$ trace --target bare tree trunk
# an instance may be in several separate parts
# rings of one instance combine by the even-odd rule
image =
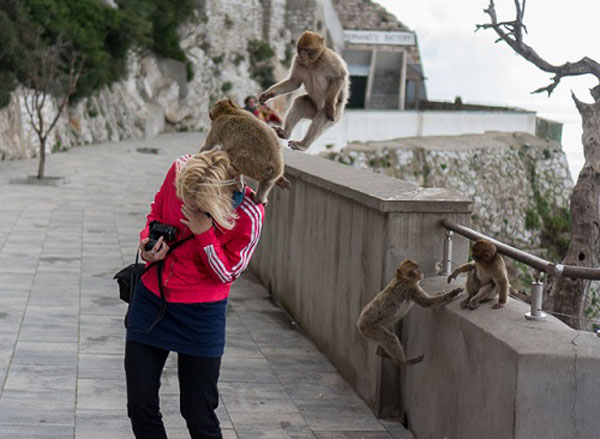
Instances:
[[[59,34],[56,43],[46,47],[41,41],[39,29],[35,34],[34,51],[34,58],[26,80],[25,85],[29,90],[26,95],[24,101],[25,108],[29,117],[29,121],[40,142],[39,160],[37,178],[40,179],[44,178],[44,172],[46,157],[46,143],[49,135],[57,123],[62,112],[67,105],[70,97],[75,92],[84,62],[78,53],[68,49]],[[53,97],[63,96],[57,103],[57,111],[51,120],[45,120],[44,109],[47,100]]]
[[[44,172],[46,157],[46,146],[45,148],[46,139],[40,139],[40,153],[38,165],[38,169],[37,178],[40,179],[44,178]]]
[[[582,139],[586,161],[584,166],[579,175],[571,197],[571,217],[572,221],[571,240],[567,253],[561,264],[594,267],[598,265],[598,257],[600,253],[600,99],[592,104],[583,103],[573,96],[582,118],[583,132]],[[555,312],[577,316],[585,316],[584,309],[586,303],[585,292],[590,281],[579,279],[572,279],[554,276],[548,280],[546,301],[544,307]],[[558,316],[566,323],[575,328],[582,329],[584,325],[580,319],[563,316]]]
[[[589,104],[579,101],[573,93],[573,99],[582,118],[583,132],[582,141],[584,149],[585,164],[579,176],[571,197],[571,242],[562,264],[589,267],[597,266],[600,249],[600,84],[590,90],[595,103]],[[493,29],[499,37],[498,41],[504,41],[518,54],[543,71],[555,74],[550,85],[537,89],[534,93],[547,92],[549,97],[564,77],[587,75],[592,75],[600,81],[600,63],[588,57],[584,57],[575,62],[566,62],[560,65],[553,65],[540,56],[534,49],[523,41],[523,35],[528,31],[523,23],[526,0],[514,0],[516,15],[513,21],[500,21],[497,16],[494,0],[489,0],[488,8],[483,11],[490,17],[491,23],[476,25],[476,29]],[[589,281],[563,278],[557,275],[550,278],[546,290],[544,307],[559,314],[567,314],[574,317],[559,315],[561,319],[573,327],[580,328],[584,326],[580,317],[585,316],[586,292]]]

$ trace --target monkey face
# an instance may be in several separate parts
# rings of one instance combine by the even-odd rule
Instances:
[[[405,259],[407,260],[402,261],[398,267],[396,275],[397,279],[403,281],[415,282],[419,281],[423,279],[424,275],[417,263],[409,259]]]
[[[477,262],[486,262],[491,261],[494,257],[497,251],[496,246],[492,242],[485,240],[481,239],[476,241],[472,248],[472,253],[473,259]]]
[[[413,280],[418,281],[422,280],[424,278],[424,274],[420,268],[418,267],[415,269],[411,270],[409,274]]]
[[[312,64],[320,57],[324,50],[324,38],[317,34],[306,30],[299,39],[297,45],[297,49],[298,59],[301,64],[306,66]]]

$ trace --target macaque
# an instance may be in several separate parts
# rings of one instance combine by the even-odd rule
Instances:
[[[390,328],[392,324],[402,319],[411,308],[415,302],[423,307],[429,307],[433,305],[448,303],[464,289],[457,288],[447,293],[443,292],[431,297],[418,285],[424,276],[422,271],[414,261],[407,259],[400,263],[395,276],[385,288],[375,296],[375,298],[364,307],[357,321],[357,327],[363,336],[374,341],[379,344],[378,354],[384,356],[384,351],[398,366],[417,364],[423,360],[424,355],[420,355],[407,359],[402,345],[398,337]]]
[[[460,303],[460,307],[473,310],[479,307],[480,303],[494,298],[499,294],[499,301],[491,308],[496,309],[504,307],[507,303],[507,299],[509,291],[509,283],[504,261],[501,255],[498,254],[496,247],[492,242],[482,239],[478,239],[474,244],[472,248],[473,261],[462,265],[455,269],[448,277],[448,284],[452,280],[456,278],[458,274],[466,272],[468,273],[466,284],[467,298]]]
[[[344,109],[349,96],[349,76],[345,62],[338,54],[324,45],[324,38],[320,35],[306,30],[297,41],[297,54],[294,56],[288,78],[270,87],[258,97],[261,104],[276,96],[289,93],[304,85],[306,93],[296,97],[285,116],[283,128],[277,127],[275,129],[280,137],[286,139],[290,136],[293,129],[301,119],[308,119],[313,120],[303,140],[291,140],[288,145],[291,149],[303,151],[307,150],[316,138],[342,118]]]
[[[289,189],[291,186],[284,176],[284,161],[278,139],[272,129],[249,112],[240,108],[230,99],[226,99],[217,102],[210,111],[209,116],[212,122],[210,130],[207,135],[204,145],[200,149],[200,153],[218,147],[227,153],[231,161],[232,166],[240,173],[257,181],[259,185],[255,197],[255,202],[266,204],[268,200],[268,194],[276,183],[283,188]]]

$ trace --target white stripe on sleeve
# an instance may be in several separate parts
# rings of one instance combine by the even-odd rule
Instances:
[[[212,245],[210,245],[203,248],[207,256],[208,261],[210,265],[213,270],[219,277],[223,282],[227,283],[232,281],[231,273],[224,269],[217,256]]]
[[[240,259],[238,262],[232,269],[236,272],[246,261],[246,257],[248,250],[251,246],[256,236],[257,230],[257,222],[261,219],[259,219],[256,211],[250,206],[246,200],[240,207],[245,214],[250,218],[251,222],[251,238],[246,247],[243,248],[240,252]]]
[[[240,254],[241,258],[239,262],[233,267],[234,275],[238,276],[245,270],[258,243],[260,237],[262,226],[262,213],[257,206],[248,201],[242,205],[242,208],[250,218],[252,222],[252,237],[248,245],[244,248]]]

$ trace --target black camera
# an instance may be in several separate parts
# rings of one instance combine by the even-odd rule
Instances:
[[[145,245],[144,249],[149,252],[154,247],[158,240],[162,236],[165,241],[174,241],[177,235],[177,231],[176,227],[158,222],[159,221],[153,221],[150,223],[149,234],[148,236],[149,240]]]

